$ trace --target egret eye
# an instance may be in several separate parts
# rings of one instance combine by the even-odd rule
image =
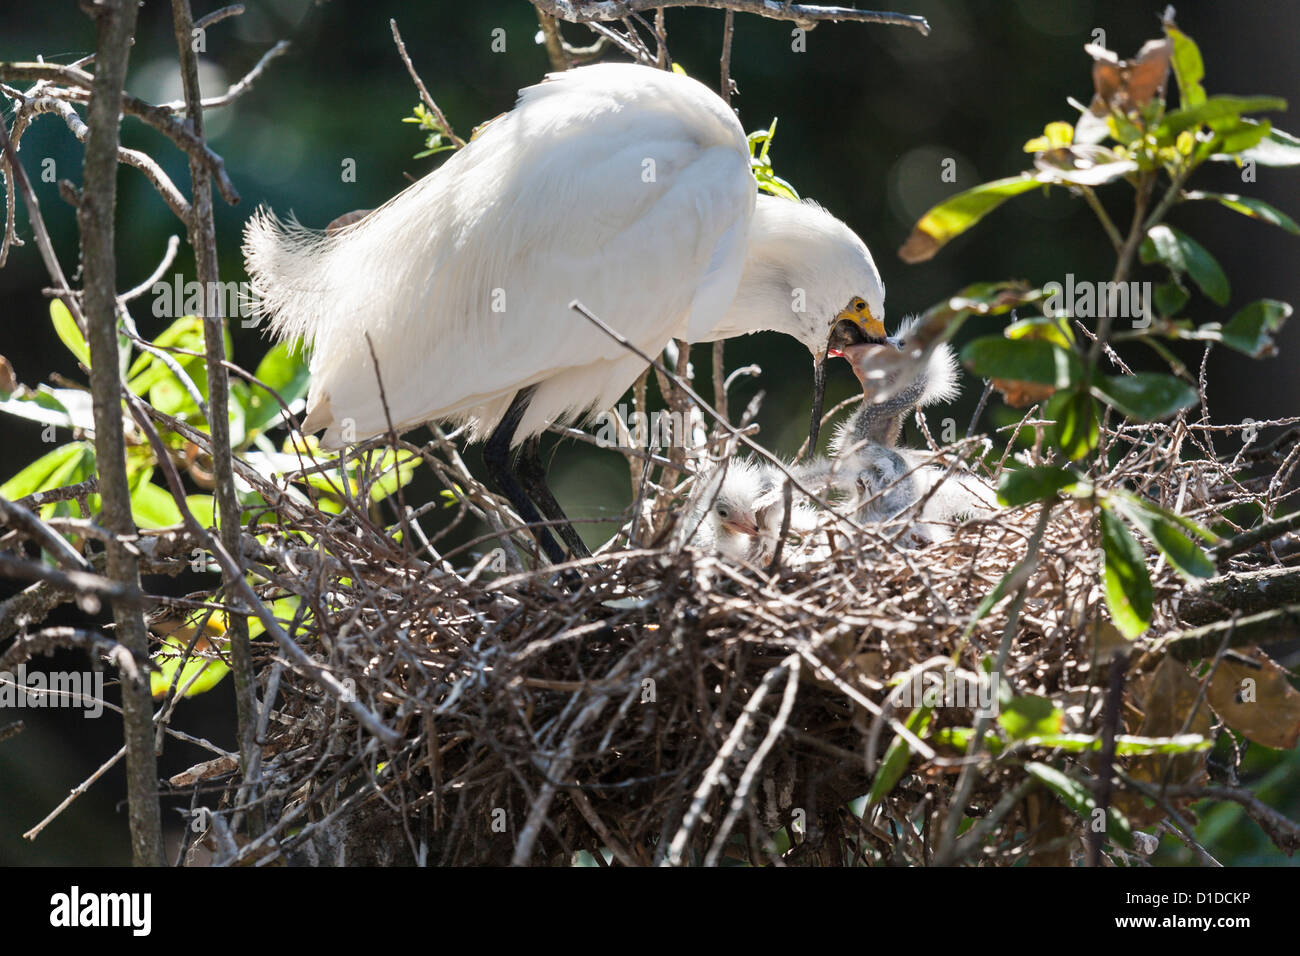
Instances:
[[[716,511],[719,517],[725,520],[729,518],[729,509],[725,506],[720,504],[716,506]]]

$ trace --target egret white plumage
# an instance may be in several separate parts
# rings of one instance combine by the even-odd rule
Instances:
[[[474,439],[486,439],[484,458],[491,478],[527,524],[551,519],[575,556],[588,553],[546,486],[535,437],[551,423],[608,408],[635,380],[646,364],[569,307],[577,299],[643,352],[656,355],[671,339],[709,341],[770,329],[793,335],[814,355],[814,423],[820,416],[821,372],[833,328],[850,341],[883,339],[883,284],[867,247],[847,226],[816,205],[757,195],[745,133],[732,111],[710,89],[682,75],[635,65],[602,64],[560,73],[522,91],[514,109],[492,121],[446,163],[358,221],[325,236],[261,211],[248,224],[243,249],[260,308],[280,337],[303,340],[311,351],[306,432],[323,429],[326,448],[384,433],[389,427],[368,347],[374,350],[393,426],[405,430],[436,419],[468,423]],[[552,562],[565,553],[544,529],[534,532]],[[519,466],[511,471],[511,452],[523,443]]]

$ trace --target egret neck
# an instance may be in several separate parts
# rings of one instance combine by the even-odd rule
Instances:
[[[801,341],[814,357],[813,415],[810,429],[809,454],[815,453],[824,389],[824,363],[834,343],[885,342],[883,282],[868,248],[851,229],[816,203],[758,194],[750,229],[744,270],[731,305],[720,322],[699,340],[712,341],[760,331],[781,331]]]

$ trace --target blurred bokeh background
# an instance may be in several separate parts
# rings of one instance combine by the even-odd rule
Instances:
[[[1049,121],[1076,117],[1065,99],[1091,97],[1090,64],[1082,45],[1098,39],[1125,57],[1159,32],[1160,2],[899,0],[898,9],[928,17],[931,36],[891,27],[827,23],[808,33],[805,52],[792,51],[791,24],[738,15],[731,70],[740,92],[733,102],[749,131],[780,121],[771,155],[778,173],[847,222],[871,246],[886,281],[889,326],[974,281],[1019,277],[1035,282],[1109,278],[1114,256],[1086,206],[1059,190],[1013,200],[925,265],[904,266],[894,254],[918,216],[946,194],[1027,168],[1022,145]],[[202,81],[208,96],[223,91],[280,38],[293,45],[234,106],[207,114],[208,135],[243,197],[238,207],[215,204],[223,279],[245,279],[239,249],[242,224],[260,203],[319,228],[348,210],[377,206],[442,159],[412,159],[423,146],[415,126],[402,123],[418,99],[391,39],[388,19],[396,17],[416,66],[457,131],[466,138],[474,126],[511,107],[518,89],[539,80],[549,67],[533,8],[523,0],[473,0],[433,3],[246,0],[247,13],[209,29]],[[0,863],[122,863],[129,858],[120,768],[111,772],[32,844],[19,837],[120,745],[119,724],[110,716],[91,722],[70,711],[28,712],[27,731],[0,745]],[[1279,94],[1300,108],[1293,38],[1300,34],[1300,3],[1180,3],[1178,24],[1201,44],[1209,93]],[[1231,277],[1233,294],[1227,310],[1196,298],[1190,314],[1199,321],[1225,320],[1242,304],[1264,296],[1300,303],[1299,238],[1208,204],[1186,204],[1170,220],[1205,243]],[[47,278],[30,240],[0,272],[0,350],[28,386],[60,373],[79,381],[79,371],[48,322]],[[764,389],[761,440],[777,452],[792,454],[807,431],[810,367],[802,345],[773,333],[727,343],[728,367],[759,363],[764,375],[739,387],[733,409]],[[1271,419],[1300,410],[1300,380],[1293,374],[1300,332],[1293,324],[1280,338],[1280,357],[1258,363],[1222,349],[1210,358],[1209,392],[1216,420]],[[70,61],[93,50],[93,26],[72,1],[6,0],[0,7],[0,58]],[[631,497],[623,457],[567,442],[554,449],[552,476],[560,499],[574,517],[616,517]],[[121,168],[119,202],[119,289],[149,276],[178,223],[139,172]],[[57,118],[44,117],[25,135],[21,153],[62,261],[71,273],[77,261],[75,213],[36,172],[51,157],[59,177],[79,181],[82,149]],[[128,90],[155,103],[181,96],[169,7],[156,1],[142,7]],[[723,13],[672,9],[667,20],[671,54],[690,74],[717,88]],[[1210,164],[1196,184],[1205,189],[1252,194],[1300,217],[1300,171],[1259,167],[1251,185],[1231,166]],[[1235,807],[1208,816],[1201,827],[1212,851],[1230,863],[1286,863]],[[1273,807],[1300,818],[1296,754],[1248,756],[1248,780]],[[230,692],[223,688],[182,704],[184,724],[233,749]],[[35,423],[0,417],[0,481],[46,450]],[[186,161],[164,138],[127,117],[122,142],[154,156],[187,192]],[[235,359],[250,369],[269,344],[256,330],[234,329]],[[963,432],[980,393],[968,376],[962,400],[932,417],[954,416]],[[205,757],[170,741],[160,767],[165,777]],[[845,364],[832,363],[827,407],[857,389]],[[1130,190],[1121,184],[1101,193],[1116,222],[1128,222]],[[142,333],[152,336],[167,322],[137,308]],[[1185,864],[1191,856],[1165,842],[1164,861]],[[192,259],[184,248],[173,270],[192,278]],[[566,24],[566,38],[585,45],[591,33]],[[609,534],[611,524],[584,528],[594,542]],[[946,159],[955,160],[956,183],[939,176]],[[1280,115],[1276,125],[1297,133],[1300,119]],[[348,159],[356,161],[355,182],[340,176]],[[19,236],[31,240],[24,212],[18,212]],[[493,52],[495,30],[504,30],[505,51]],[[971,322],[963,338],[991,329]],[[196,17],[222,5],[199,2]],[[84,667],[84,657],[49,666]],[[981,425],[995,424],[996,400]]]

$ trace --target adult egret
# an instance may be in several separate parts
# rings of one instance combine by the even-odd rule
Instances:
[[[484,458],[491,480],[530,526],[549,517],[575,556],[589,553],[546,486],[536,437],[549,423],[607,409],[636,380],[646,363],[569,307],[577,299],[644,353],[656,354],[672,339],[711,341],[768,329],[792,334],[812,353],[815,367],[814,427],[820,417],[822,370],[833,329],[841,342],[883,339],[883,284],[868,249],[852,230],[817,205],[757,195],[746,137],[733,112],[706,86],[679,74],[636,65],[602,64],[557,73],[522,91],[514,109],[493,120],[443,165],[358,221],[321,235],[260,209],[246,227],[244,252],[259,308],[282,339],[302,339],[311,350],[306,432],[324,429],[322,445],[333,448],[357,440],[439,419],[469,424],[472,440],[486,440]],[[564,552],[544,528],[532,529],[550,560],[563,561]],[[511,450],[523,443],[519,464],[512,471]]]

